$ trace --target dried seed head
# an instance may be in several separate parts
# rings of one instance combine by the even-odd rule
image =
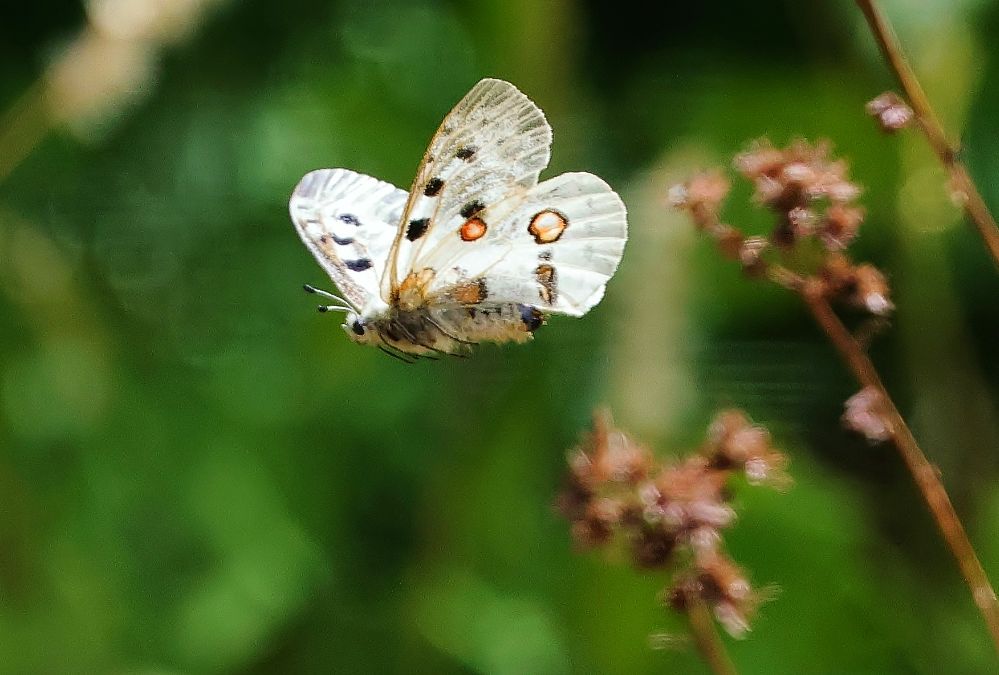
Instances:
[[[789,488],[793,482],[790,476],[786,471],[787,461],[787,456],[780,452],[774,450],[770,450],[765,453],[748,459],[744,467],[747,482],[752,485],[766,485],[774,489],[783,491]]]
[[[827,255],[819,273],[829,297],[838,297],[857,307],[877,316],[887,316],[895,309],[890,299],[890,290],[887,280],[877,267],[867,264],[854,266],[845,254],[833,252]]]
[[[582,486],[593,488],[607,481],[622,482],[634,482],[642,479],[653,464],[651,453],[644,447],[619,430],[612,428],[609,414],[604,411],[599,411],[594,414],[593,430],[584,438],[583,444],[570,453],[569,463],[573,478]]]
[[[707,603],[725,628],[734,635],[743,634],[759,601],[744,573],[725,552],[721,531],[737,519],[727,484],[737,472],[744,470],[751,482],[773,482],[773,477],[782,471],[785,459],[770,447],[770,435],[739,410],[727,410],[716,416],[709,428],[702,452],[668,464],[656,461],[648,451],[610,424],[609,414],[595,415],[593,430],[568,458],[570,467],[568,484],[558,502],[560,510],[571,522],[572,538],[579,548],[593,548],[614,541],[627,542],[631,561],[640,568],[664,568],[672,570],[675,578],[663,595],[671,606],[685,612],[691,601]]]
[[[729,602],[719,602],[714,609],[715,618],[730,635],[735,638],[743,638],[750,630],[749,618],[740,609],[736,604]]]
[[[862,210],[846,207],[862,193],[860,187],[848,180],[848,164],[831,156],[831,145],[827,142],[810,143],[798,139],[785,148],[776,150],[765,138],[753,143],[747,151],[736,156],[734,163],[736,170],[752,181],[755,187],[754,200],[776,213],[777,220],[770,237],[772,243],[784,249],[791,249],[803,238],[818,236],[828,250],[839,250],[855,237],[863,216]]]
[[[865,107],[867,113],[875,118],[882,130],[888,133],[893,133],[909,125],[914,117],[914,112],[895,92],[886,91],[867,103]]]
[[[725,454],[732,463],[738,466],[742,466],[750,459],[761,456],[770,449],[770,435],[764,428],[755,426],[737,430],[728,440],[724,447]]]
[[[875,266],[865,264],[857,267],[855,271],[856,286],[854,302],[865,308],[874,315],[885,316],[891,313],[895,307],[889,299],[890,291],[886,278]]]
[[[632,541],[632,554],[636,566],[644,568],[653,568],[662,567],[671,562],[672,555],[677,545],[676,537],[668,533],[652,528],[640,529]]]
[[[888,412],[888,406],[880,392],[875,388],[867,387],[848,399],[845,404],[845,411],[842,417],[844,426],[863,435],[872,443],[884,442],[890,439],[893,431]]]
[[[714,170],[695,175],[688,182],[670,187],[667,196],[668,202],[674,207],[687,210],[691,213],[696,224],[703,229],[709,228],[718,222],[718,212],[730,189],[730,182],[720,171]]]
[[[721,546],[722,540],[720,533],[716,528],[706,527],[699,527],[690,532],[689,537],[689,545],[697,563],[702,566],[719,555],[719,550]]]
[[[608,528],[604,527],[598,522],[587,520],[576,520],[571,525],[571,534],[573,541],[578,548],[586,550],[587,549],[595,548],[609,541],[613,535],[613,531]]]
[[[845,249],[856,236],[865,215],[863,208],[846,206],[839,202],[830,206],[818,228],[819,238],[827,250],[836,251]]]
[[[754,425],[745,414],[738,410],[726,410],[716,416],[709,427],[707,442],[704,452],[715,464],[725,467],[742,467],[748,459],[765,454],[770,448],[770,435],[764,428]]]
[[[837,203],[846,203],[856,200],[862,194],[862,190],[859,185],[845,180],[834,180],[822,186],[814,196],[819,197],[825,196],[831,201]]]
[[[711,454],[718,453],[731,436],[735,433],[751,426],[750,419],[740,410],[730,409],[719,412],[710,423],[707,434],[708,449]]]
[[[747,178],[752,179],[777,173],[786,162],[784,152],[773,147],[768,139],[762,138],[753,142],[748,150],[735,156],[733,160],[733,167],[741,174]]]

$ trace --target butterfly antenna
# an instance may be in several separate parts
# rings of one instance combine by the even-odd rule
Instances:
[[[314,287],[308,284],[303,284],[303,290],[308,293],[317,294],[335,301],[340,304],[334,305],[326,305],[327,309],[320,309],[320,311],[329,311],[333,309],[341,309],[345,311],[358,311],[350,302],[343,298],[327,291]]]

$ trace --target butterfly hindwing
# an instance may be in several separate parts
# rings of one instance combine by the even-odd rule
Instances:
[[[420,262],[455,236],[460,226],[486,204],[498,202],[510,196],[511,190],[526,190],[536,185],[539,173],[547,166],[550,154],[551,131],[542,111],[512,84],[499,80],[483,79],[448,114],[434,136],[417,173],[391,256],[390,268],[396,271],[383,279],[382,295],[387,298],[409,272],[420,269]],[[470,230],[468,236],[483,235]]]
[[[390,184],[368,176],[344,169],[319,169],[305,175],[293,192],[289,207],[291,217],[301,238],[346,298],[359,310],[379,294],[379,284],[407,197],[406,192]]]
[[[510,196],[483,210],[480,215],[488,227],[481,239],[467,242],[456,236],[432,256],[420,260],[418,264],[436,270],[436,276],[431,291],[434,297],[446,298],[474,282],[482,287],[478,300],[483,303],[511,303],[535,307],[542,311],[581,316],[602,299],[605,285],[617,268],[627,238],[626,209],[617,194],[600,178],[588,173],[566,173],[527,189],[514,190]]]

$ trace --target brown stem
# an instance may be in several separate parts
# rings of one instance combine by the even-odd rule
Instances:
[[[698,649],[707,664],[715,675],[737,675],[735,668],[728,656],[723,642],[719,636],[709,609],[702,600],[692,600],[687,610],[691,633]]]
[[[889,22],[877,6],[875,0],[855,0],[864,15],[884,56],[899,82],[932,149],[950,176],[951,188],[978,232],[997,266],[999,266],[999,228],[966,168],[958,158],[959,148],[948,140],[941,124],[914,72],[906,59],[899,42]]]
[[[938,469],[928,461],[885,388],[872,362],[832,309],[825,295],[823,282],[810,278],[800,292],[816,321],[828,337],[856,379],[862,386],[875,389],[885,403],[892,440],[902,457],[954,557],[991,634],[997,650],[999,652],[999,601],[941,481]]]

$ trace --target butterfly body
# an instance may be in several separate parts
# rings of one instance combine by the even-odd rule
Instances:
[[[458,354],[467,346],[481,342],[524,342],[530,339],[534,331],[544,323],[544,317],[537,309],[526,305],[500,304],[491,306],[443,307],[422,306],[411,310],[404,310],[396,306],[391,307],[384,313],[365,318],[360,315],[348,316],[344,329],[355,342],[376,346],[383,346],[396,351],[417,356],[432,356],[436,354]]]
[[[382,181],[344,169],[323,169],[307,173],[291,195],[290,212],[299,234],[344,296],[326,308],[348,312],[344,328],[354,341],[410,356],[456,353],[477,342],[525,342],[552,312],[580,316],[602,299],[605,285],[616,269],[627,237],[626,212],[620,198],[599,178],[589,173],[567,173],[539,183],[539,173],[548,163],[551,132],[541,111],[510,83],[488,79],[477,84],[448,115],[436,133],[408,193]]]

